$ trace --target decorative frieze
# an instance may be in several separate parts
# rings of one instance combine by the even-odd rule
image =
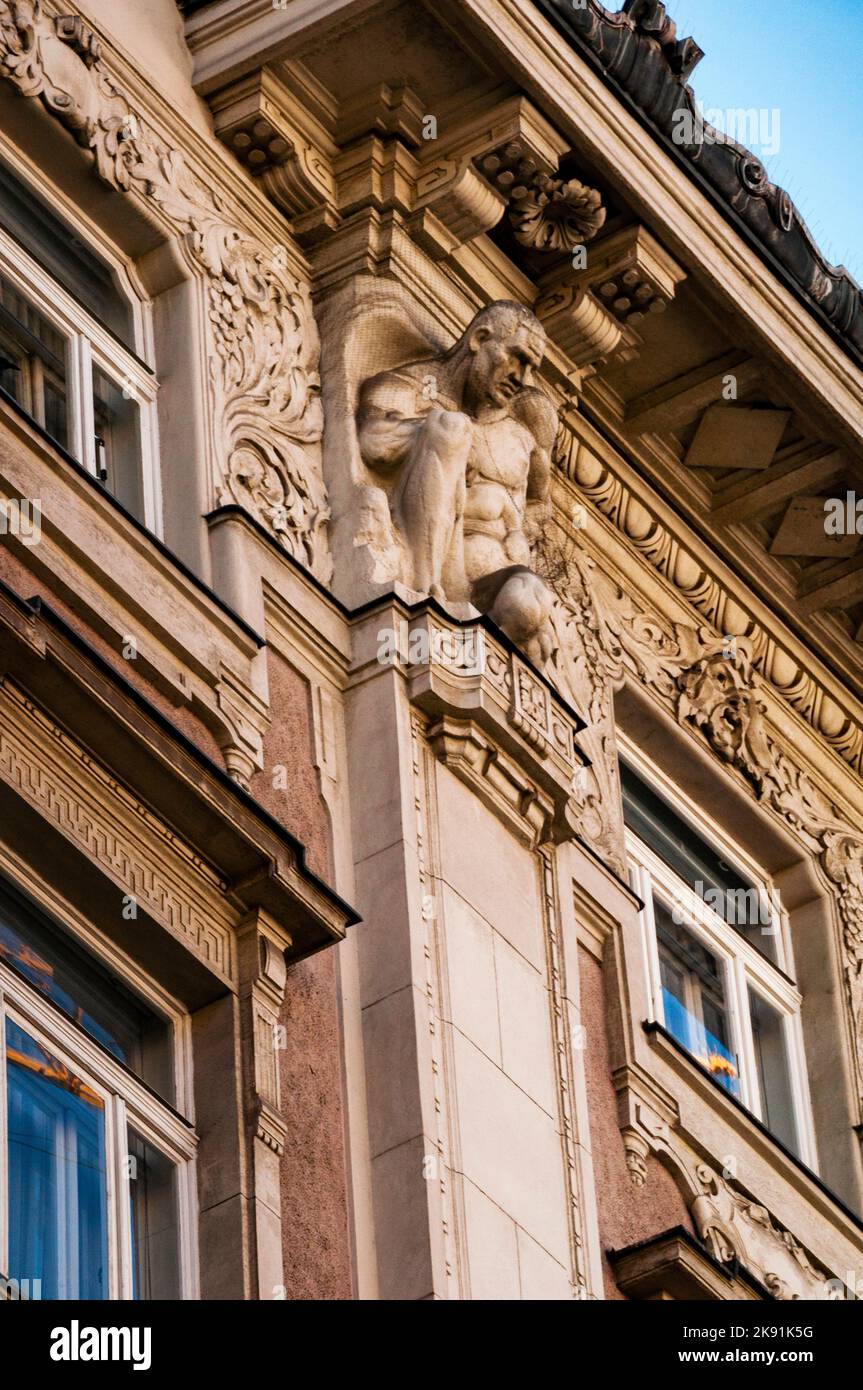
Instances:
[[[428,738],[438,757],[473,786],[474,790],[503,817],[518,836],[534,844],[563,839],[580,832],[587,764],[576,743],[580,722],[530,666],[481,627],[456,627],[428,610],[408,621],[393,658],[405,667],[412,703],[432,717]]]
[[[90,859],[133,901],[220,975],[233,977],[231,923],[223,896],[229,889],[195,853],[7,679],[0,680],[0,777]]]
[[[557,466],[663,578],[667,579],[716,633],[740,632],[745,624],[753,668],[768,680],[776,692],[855,773],[863,770],[863,725],[829,693],[812,670],[806,668],[750,614],[744,614],[736,598],[723,585],[639,498],[599,455],[585,445],[569,427],[563,427],[556,454]]]

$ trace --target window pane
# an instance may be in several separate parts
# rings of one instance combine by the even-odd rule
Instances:
[[[10,1278],[40,1282],[42,1299],[107,1299],[108,1293],[107,1199],[104,1108],[101,1100],[85,1082],[8,1018],[6,1022]]]
[[[4,164],[0,164],[0,224],[80,303],[131,348],[135,348],[131,308],[124,294],[118,289],[111,271],[75,234],[72,228],[61,220]]]
[[[93,375],[96,458],[99,477],[109,491],[136,517],[143,520],[143,512],[140,411],[137,403],[124,388],[116,383],[99,368],[94,366]]]
[[[664,1017],[667,1030],[733,1095],[739,1095],[739,1083],[736,1057],[730,1047],[731,1039],[722,969],[715,955],[681,923],[676,922],[672,913],[661,900],[654,898],[654,904]]]
[[[0,386],[44,429],[64,448],[68,447],[67,392],[66,383],[66,339],[6,278],[0,275]]]
[[[661,797],[626,764],[620,763],[625,823],[710,907],[772,961],[777,960],[774,916],[766,892],[744,879]]]
[[[176,1166],[130,1127],[128,1134],[132,1245],[133,1298],[143,1300],[175,1300],[180,1298]]]
[[[756,992],[749,989],[750,1014],[763,1121],[769,1130],[791,1150],[798,1154],[799,1149],[795,1122],[783,1016]]]
[[[0,892],[0,961],[25,978],[31,985],[84,1028],[86,1032],[166,1099],[173,1100],[172,1056],[170,1026],[50,924],[24,900],[4,887]]]

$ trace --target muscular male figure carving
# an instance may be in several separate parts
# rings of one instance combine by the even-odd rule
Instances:
[[[550,625],[551,594],[530,568],[530,547],[525,525],[531,513],[539,523],[548,511],[551,457],[558,419],[551,401],[531,381],[544,356],[545,336],[538,319],[522,305],[499,301],[480,312],[448,353],[378,374],[363,386],[358,419],[361,452],[367,464],[378,472],[400,471],[391,498],[392,516],[403,539],[411,568],[408,584],[439,599],[470,601],[487,613],[541,665],[553,649]]]

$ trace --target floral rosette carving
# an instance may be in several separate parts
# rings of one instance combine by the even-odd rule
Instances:
[[[517,242],[541,252],[567,252],[593,238],[605,223],[606,211],[602,206],[600,193],[577,180],[564,181],[539,173],[523,194],[514,200],[508,212]]]

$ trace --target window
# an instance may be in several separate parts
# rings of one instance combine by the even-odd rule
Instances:
[[[668,786],[663,796],[629,765],[620,765],[628,850],[634,887],[645,904],[642,920],[644,953],[654,1018],[732,1095],[743,1103],[784,1145],[814,1169],[816,1165],[800,1019],[801,998],[793,980],[793,965],[787,921],[768,880],[746,864],[744,855],[712,834],[709,839],[694,828],[695,813],[687,813],[684,800]]]
[[[99,480],[131,513],[161,534],[161,503],[157,469],[156,384],[154,374],[135,353],[143,348],[128,297],[102,261],[5,166],[0,164],[0,387],[43,429]]]
[[[174,1026],[14,892],[0,891],[0,1272],[15,1286],[43,1299],[176,1299],[193,1296],[192,1226],[195,1140],[191,1127],[173,1110],[176,1039]]]

